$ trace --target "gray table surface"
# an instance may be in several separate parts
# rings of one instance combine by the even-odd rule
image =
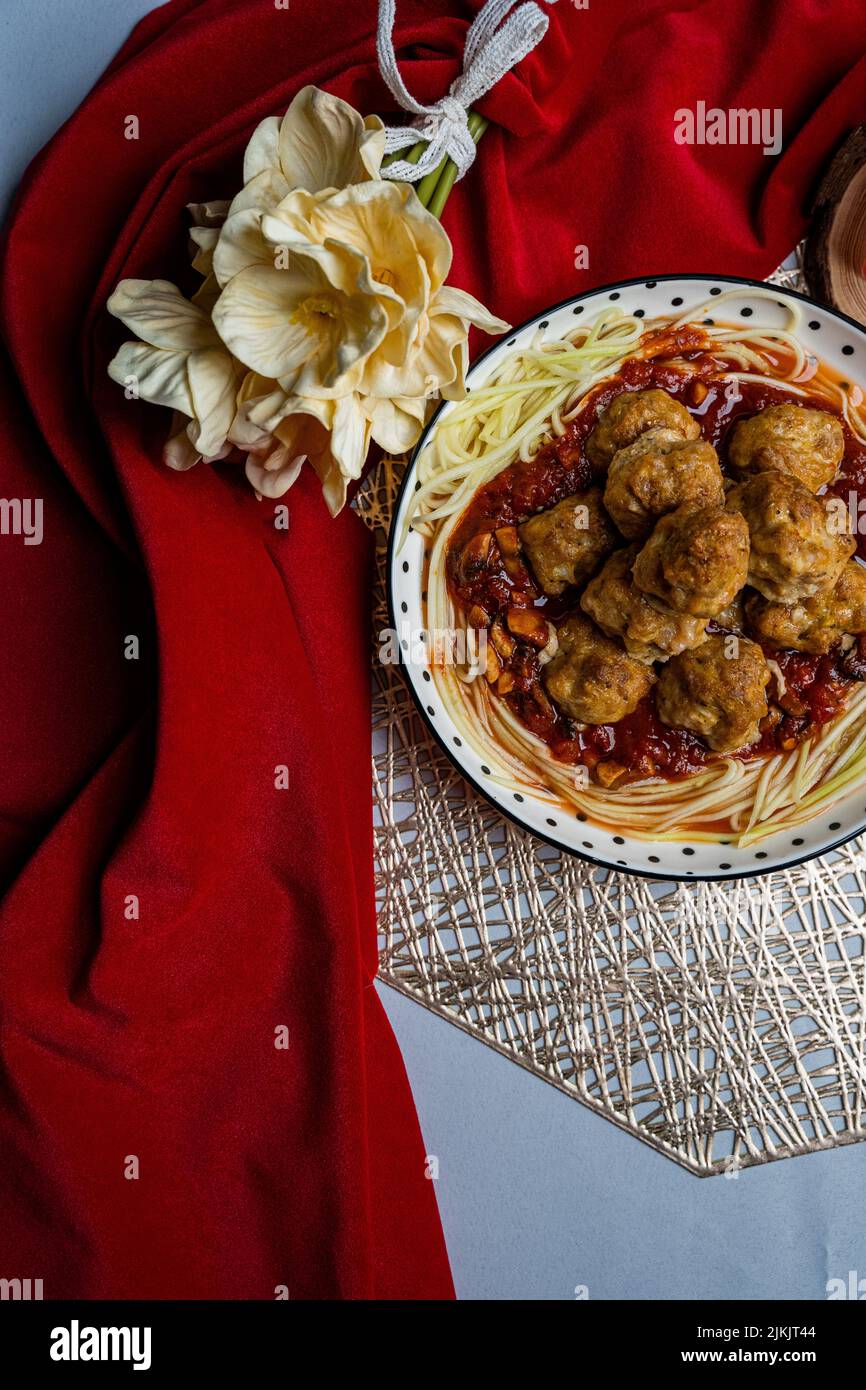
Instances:
[[[437,1192],[458,1293],[467,1299],[732,1299],[825,1299],[829,1280],[866,1277],[866,1145],[744,1170],[735,1178],[697,1179],[409,1000],[384,987],[380,991],[406,1061],[428,1149],[438,1160]],[[29,160],[82,99],[139,17],[156,5],[143,0],[0,0],[0,202],[4,207]]]

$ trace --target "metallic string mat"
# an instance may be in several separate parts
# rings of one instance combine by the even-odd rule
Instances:
[[[381,979],[702,1177],[866,1139],[866,855],[859,839],[826,858],[758,879],[711,883],[660,883],[594,867],[543,843],[505,820],[464,782],[424,727],[399,667],[378,661],[378,632],[388,627],[385,572],[387,533],[403,464],[385,459],[362,487],[354,505],[376,536],[378,564],[375,596],[373,773]],[[796,255],[769,278],[773,283],[803,287]]]

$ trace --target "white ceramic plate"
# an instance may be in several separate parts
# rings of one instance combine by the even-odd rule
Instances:
[[[731,843],[686,844],[671,842],[652,843],[611,833],[530,795],[508,792],[489,778],[481,756],[461,738],[445,710],[425,662],[412,650],[421,644],[401,642],[401,656],[414,698],[428,727],[462,775],[502,813],[543,840],[603,866],[666,879],[724,879],[760,874],[797,864],[836,847],[866,829],[866,784],[849,794],[830,809],[787,835],[779,834],[742,849]],[[721,276],[664,276],[619,282],[576,297],[536,315],[483,355],[473,366],[467,379],[470,390],[484,383],[504,355],[549,324],[551,336],[560,336],[578,314],[591,317],[613,302],[626,311],[646,316],[681,315],[692,305],[699,306],[715,294],[741,288],[741,295],[725,301],[723,316],[727,321],[783,327],[788,322],[783,302],[795,300],[804,311],[799,333],[804,346],[866,389],[866,331],[860,324],[797,293],[774,286],[778,303],[755,296],[754,289],[768,290],[764,283]],[[422,576],[424,549],[422,538],[413,530],[398,553],[394,546],[415,489],[416,461],[432,431],[452,406],[445,402],[429,423],[410,461],[397,503],[388,558],[388,585],[392,624],[397,632],[408,623],[410,632],[423,630]]]

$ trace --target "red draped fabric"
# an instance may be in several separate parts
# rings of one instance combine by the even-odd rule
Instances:
[[[276,531],[272,503],[257,503],[236,464],[172,474],[159,461],[168,418],[125,397],[104,372],[122,331],[103,309],[121,276],[185,278],[187,202],[232,195],[239,183],[242,151],[255,124],[313,81],[372,113],[391,107],[374,62],[374,0],[292,0],[287,10],[261,0],[174,0],[144,20],[86,101],[30,168],[7,233],[3,278],[2,497],[44,499],[43,544],[0,535],[2,796],[0,814],[0,1276],[42,1278],[46,1297],[272,1298],[283,1285],[294,1298],[449,1298],[452,1289],[432,1184],[401,1059],[371,983],[376,969],[369,759],[369,537],[351,511],[332,522],[309,475],[290,493],[290,530]],[[492,122],[474,168],[453,194],[443,219],[456,247],[451,279],[514,322],[567,295],[622,276],[695,271],[766,275],[800,236],[808,194],[825,159],[864,111],[866,37],[860,0],[662,0],[590,0],[587,9],[559,0],[545,41],[479,105]],[[453,79],[475,3],[399,0],[396,40],[404,78],[420,100],[435,100]],[[773,158],[754,146],[677,145],[673,113],[697,104],[781,110],[785,149]],[[125,139],[127,116],[138,116],[139,139]],[[587,247],[589,268],[575,269],[575,247]]]

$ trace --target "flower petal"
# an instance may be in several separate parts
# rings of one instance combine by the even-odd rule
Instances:
[[[238,359],[255,372],[270,378],[296,373],[319,345],[312,326],[302,322],[295,312],[300,304],[319,287],[305,272],[305,267],[278,271],[274,266],[255,265],[233,277],[223,291],[213,310],[213,320],[222,339]]]
[[[108,366],[108,373],[112,380],[128,388],[134,387],[137,397],[152,403],[176,409],[189,418],[193,413],[192,397],[187,376],[188,353],[162,350],[143,343],[130,341],[123,344]]]
[[[305,461],[305,454],[293,455],[291,449],[280,444],[263,463],[253,456],[247,458],[245,469],[247,478],[259,496],[277,499],[285,495],[296,480]]]
[[[208,315],[184,297],[174,285],[167,281],[127,279],[120,282],[108,302],[108,310],[145,342],[159,348],[189,351],[218,345],[217,335]]]
[[[369,130],[357,111],[341,99],[313,86],[307,86],[297,93],[282,121],[279,134],[279,164],[290,189],[299,188],[314,192],[327,188],[340,188],[353,181],[362,173],[377,173],[376,152],[380,147],[384,152],[384,137],[377,129]]]
[[[262,237],[262,214],[257,208],[232,212],[221,230],[213,255],[213,269],[220,285],[224,286],[237,274],[253,265],[262,264],[274,266],[274,250]]]
[[[261,212],[274,208],[290,192],[289,187],[278,165],[264,170],[243,187],[232,201],[229,211],[229,217],[237,212],[253,209]]]
[[[237,408],[229,436],[233,443],[244,449],[260,449],[266,441],[270,440],[277,425],[289,409],[289,398],[278,383],[253,372],[249,372],[244,379],[237,396]]]
[[[276,432],[278,447],[283,451],[282,456],[271,454],[263,461],[256,459],[247,462],[247,476],[262,495],[281,496],[296,478],[304,459],[332,461],[329,432],[334,412],[333,402],[317,400],[305,400],[295,397],[289,403],[288,413]]]
[[[359,389],[372,396],[391,399],[402,396],[426,398],[437,393],[443,393],[457,381],[462,361],[461,352],[466,346],[467,332],[461,319],[448,315],[438,314],[422,322],[412,353],[402,365],[395,366],[388,363],[378,354],[368,362]]]
[[[279,380],[284,389],[307,395],[345,395],[363,369],[365,360],[383,338],[388,323],[376,298],[359,293],[345,293],[327,278],[328,254],[314,247],[292,249],[285,270],[259,264],[241,272],[228,283],[214,309],[214,321],[223,341],[245,365],[264,376]]]
[[[423,398],[405,398],[390,399],[367,397],[364,401],[364,407],[370,421],[373,440],[388,453],[399,456],[413,447],[419,437],[428,411],[429,403]]]
[[[190,239],[196,248],[192,263],[193,267],[204,277],[208,276],[212,270],[213,254],[219,238],[220,233],[218,228],[206,227],[192,227],[190,231]]]
[[[210,319],[212,311],[220,293],[220,287],[214,275],[210,273],[205,278],[199,288],[192,297],[192,302],[206,313]]]
[[[469,362],[468,347],[468,341],[465,337],[453,343],[451,350],[451,360],[454,374],[452,380],[442,385],[440,389],[440,394],[444,400],[460,401],[466,397],[466,384],[465,380]]]
[[[348,485],[348,481],[331,455],[325,453],[318,455],[310,455],[309,461],[321,482],[323,496],[331,517],[336,517],[346,504]]]
[[[480,302],[467,292],[452,286],[443,285],[434,297],[430,311],[431,315],[442,313],[456,316],[490,334],[497,334],[509,331],[511,325],[491,314]]]
[[[359,156],[363,171],[373,179],[381,177],[381,166],[385,151],[385,125],[377,115],[371,115],[364,119],[365,134],[359,145]]]
[[[276,116],[271,116],[264,119],[256,128],[246,148],[243,165],[243,181],[245,185],[249,183],[258,175],[271,168],[279,167],[279,139],[281,120]]]
[[[169,439],[164,448],[163,455],[163,462],[169,467],[176,471],[187,471],[193,467],[201,461],[201,454],[192,443],[185,427]]]
[[[229,200],[214,200],[205,202],[188,204],[187,209],[190,214],[194,226],[200,228],[214,227],[218,228],[225,220],[229,210],[230,204]]]
[[[315,244],[338,255],[347,269],[354,260],[353,278],[369,292],[376,294],[389,315],[388,336],[380,351],[394,365],[404,361],[419,321],[429,305],[432,284],[438,285],[450,259],[450,243],[436,220],[430,217],[410,188],[378,180],[316,195],[299,190],[287,196],[273,212],[262,219],[263,236],[275,244]],[[435,228],[423,255],[414,234],[415,226],[405,210],[412,207]]]
[[[336,515],[345,503],[348,481],[361,475],[369,446],[370,428],[359,399],[351,396],[334,401],[305,397],[292,397],[289,413],[276,429],[276,436],[292,455],[304,454],[321,480],[325,501],[332,515]]]
[[[226,352],[212,349],[189,354],[187,369],[194,419],[189,435],[193,443],[205,458],[213,457],[223,449],[236,412],[237,379],[233,362]]]
[[[350,395],[336,400],[334,410],[330,444],[331,452],[344,477],[357,480],[361,476],[369,447],[370,435],[370,424],[356,396]]]
[[[299,189],[286,197],[276,209],[262,217],[262,234],[271,246],[273,256],[280,247],[284,253],[294,250],[315,258],[323,273],[332,285],[349,295],[355,292],[375,298],[386,315],[388,332],[398,328],[406,317],[406,304],[391,284],[376,282],[367,252],[370,247],[323,235],[325,229],[315,214],[320,203],[329,201],[331,194],[312,195]]]

